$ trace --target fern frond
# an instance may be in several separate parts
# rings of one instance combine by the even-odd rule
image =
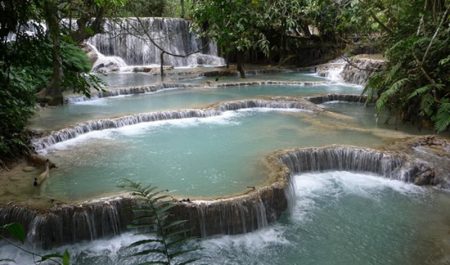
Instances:
[[[393,84],[387,90],[382,93],[376,103],[376,107],[378,111],[382,111],[386,106],[389,100],[399,92],[402,87],[403,87],[410,81],[409,78],[404,78],[397,81]]]
[[[433,85],[429,84],[431,85],[426,85],[415,90],[410,94],[408,95],[407,100],[409,100],[417,96],[419,96],[428,92],[433,88]]]
[[[180,260],[183,255],[197,250],[197,248],[191,248],[180,250],[179,246],[183,243],[187,241],[190,230],[185,228],[187,221],[183,220],[171,220],[171,209],[176,206],[169,198],[169,196],[151,185],[144,186],[129,180],[125,180],[124,188],[128,187],[139,200],[137,205],[133,210],[134,218],[132,227],[140,229],[152,235],[153,238],[136,241],[127,247],[132,248],[145,246],[146,248],[130,255],[125,258],[140,256],[147,256],[150,260],[140,264],[165,264],[169,265],[180,264],[190,264],[198,259]],[[151,254],[157,254],[157,256],[152,257]],[[173,261],[175,257],[177,261]]]
[[[448,129],[450,125],[450,103],[446,102],[441,104],[435,117],[434,116],[435,126],[435,130],[438,132],[442,132]]]

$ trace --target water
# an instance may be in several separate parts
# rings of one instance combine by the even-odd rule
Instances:
[[[60,107],[51,108],[47,108],[41,111],[30,121],[30,128],[53,130],[60,129],[78,122],[87,120],[121,116],[129,114],[172,109],[182,109],[203,106],[220,101],[261,96],[303,96],[324,93],[361,93],[361,88],[353,86],[346,86],[335,84],[330,85],[310,86],[255,86],[233,87],[213,89],[213,88],[164,91],[151,94],[113,97],[111,98],[105,98],[65,105]]]
[[[360,125],[361,127],[370,129],[374,129],[378,128],[391,130],[407,132],[410,134],[420,135],[429,134],[433,134],[433,131],[429,129],[421,129],[414,125],[410,123],[404,123],[400,121],[396,121],[393,119],[388,120],[388,116],[384,114],[377,116],[374,104],[366,106],[362,103],[332,101],[322,104],[322,106],[331,111],[351,117],[353,121]]]
[[[188,57],[177,57],[164,55],[164,63],[174,66],[220,65],[225,65],[224,59],[217,56],[217,46],[214,42],[210,42],[200,38],[189,29],[190,25],[189,21],[183,19],[173,18],[140,18],[140,21],[134,18],[126,18],[113,21],[106,21],[104,33],[95,35],[87,41],[93,45],[102,53],[106,55],[112,55],[121,57],[128,65],[141,65],[160,64],[160,49],[150,42],[148,36],[149,36],[161,47],[168,52],[180,55],[187,55],[191,53],[200,51],[202,54],[194,54]]]
[[[177,74],[177,70],[171,70],[175,73],[172,75],[168,75],[165,79],[165,81],[172,81],[197,84],[204,84],[208,81],[221,83],[224,82],[255,81],[268,80],[291,81],[325,81],[327,80],[314,74],[310,74],[298,72],[290,72],[271,74],[264,74],[248,75],[246,79],[241,79],[237,74],[234,76],[208,77],[203,76],[193,77],[195,74],[186,75],[182,71],[181,74]],[[108,87],[140,86],[151,84],[160,81],[160,76],[146,73],[120,72],[115,73],[110,73],[106,75],[101,74],[97,75],[106,83]]]
[[[356,173],[332,171],[334,172],[312,173],[294,176],[294,184],[296,195],[292,212],[286,213],[280,221],[270,227],[248,234],[232,236],[219,236],[197,241],[202,249],[192,255],[202,258],[197,264],[269,264],[279,265],[290,264],[295,265],[322,264],[345,265],[349,264],[368,265],[393,265],[399,264],[422,265],[443,265],[449,262],[449,239],[448,235],[450,212],[441,210],[450,208],[450,200],[448,194],[438,192],[397,181],[384,179],[380,177]],[[125,247],[134,242],[148,237],[128,233],[113,238],[61,247],[55,251],[70,250],[73,264],[84,265],[97,264],[110,265],[123,263],[120,257],[130,253]],[[10,247],[1,247],[0,256],[16,258],[17,264],[31,264],[31,258]]]
[[[449,255],[442,246],[449,238],[445,233],[449,227],[450,212],[441,212],[450,206],[449,198],[443,194],[437,194],[412,185],[371,176],[346,172],[329,172],[325,173],[312,173],[295,176],[296,202],[292,213],[288,214],[277,224],[267,229],[246,235],[217,237],[201,243],[207,264],[332,264],[336,265],[357,264],[449,264],[442,260],[442,255]],[[433,228],[428,225],[433,222]]]
[[[318,146],[335,143],[371,146],[382,143],[380,138],[365,133],[341,131],[325,131],[302,120],[306,117],[320,118],[311,113],[282,111],[278,112],[262,109],[258,111],[229,111],[218,117],[199,118],[143,123],[122,128],[91,132],[71,140],[56,144],[48,150],[50,158],[59,166],[52,171],[52,177],[45,182],[41,194],[65,200],[76,200],[117,191],[117,186],[123,178],[128,178],[144,183],[150,183],[179,195],[200,197],[205,196],[223,196],[244,191],[246,187],[263,184],[267,176],[262,172],[260,163],[264,156],[277,149],[301,146]]]

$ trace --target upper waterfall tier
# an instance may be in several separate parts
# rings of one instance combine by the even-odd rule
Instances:
[[[161,51],[156,45],[152,44],[150,38],[160,47],[167,52],[183,56],[193,54],[187,57],[177,57],[164,54],[164,64],[172,65],[176,67],[185,66],[210,65],[224,65],[224,59],[217,56],[217,47],[215,43],[199,37],[190,31],[190,24],[187,20],[175,18],[151,18],[128,18],[118,21],[107,21],[105,24],[105,33],[96,35],[87,41],[96,47],[101,54],[108,55],[120,56],[128,65],[143,65],[160,64],[160,57]]]

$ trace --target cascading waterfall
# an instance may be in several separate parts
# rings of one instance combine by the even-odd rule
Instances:
[[[317,71],[320,76],[325,77],[333,82],[342,82],[345,80],[343,80],[341,75],[343,71],[346,64],[346,62],[342,59],[337,59],[328,63],[318,66],[318,67]]]
[[[419,185],[427,185],[433,183],[434,173],[425,162],[409,159],[408,156],[368,149],[353,147],[349,147],[333,146],[333,147],[301,149],[284,153],[280,156],[280,160],[287,166],[291,173],[295,174],[313,171],[322,171],[331,170],[346,171],[367,172],[393,179],[409,182]]]
[[[329,94],[327,95],[307,97],[306,98],[306,99],[315,104],[320,104],[332,101],[345,102],[365,103],[367,100],[367,96],[362,95],[344,94]]]
[[[318,109],[311,103],[302,99],[292,100],[287,100],[283,99],[265,100],[254,99],[226,102],[218,105],[213,108],[201,110],[202,109],[196,109],[177,111],[166,111],[136,114],[112,119],[105,119],[89,121],[77,124],[75,126],[52,132],[47,136],[31,140],[36,151],[41,151],[57,143],[69,140],[89,132],[108,129],[118,128],[145,122],[190,118],[202,118],[221,115],[226,111],[250,108],[274,108],[310,110]]]
[[[89,43],[86,43],[87,47],[87,50],[89,50],[88,54],[91,53],[89,57],[95,59],[95,63],[94,61],[92,68],[92,71],[97,72],[105,71],[106,72],[112,71],[116,71],[120,70],[121,67],[126,67],[127,63],[120,57],[116,56],[106,56],[100,52],[98,50],[95,46]]]
[[[292,179],[293,175],[310,171],[342,170],[374,173],[385,177],[414,183],[418,185],[433,184],[434,172],[425,162],[414,160],[408,156],[396,153],[371,149],[348,146],[330,146],[319,148],[305,148],[277,152],[267,158],[272,183],[266,186],[259,187],[245,194],[223,199],[204,201],[178,202],[172,210],[172,217],[181,220],[188,220],[187,226],[191,231],[193,235],[206,236],[221,234],[236,234],[254,231],[276,221],[286,209],[292,207],[295,199]],[[86,240],[92,240],[105,236],[118,234],[125,230],[127,225],[131,223],[134,200],[127,196],[99,201],[88,202],[77,206],[66,205],[60,206],[55,206],[44,212],[40,212],[25,207],[11,206],[0,208],[0,223],[21,222],[28,230],[28,240],[32,243],[44,248]]]
[[[87,41],[96,47],[101,54],[119,56],[129,65],[160,65],[160,50],[148,40],[147,34],[161,47],[168,52],[181,55],[193,54],[187,57],[177,57],[164,55],[164,63],[176,67],[205,65],[220,66],[225,64],[224,59],[217,56],[218,53],[216,44],[200,38],[190,31],[190,27],[189,22],[183,19],[173,18],[141,18],[140,22],[134,18],[127,18],[117,22],[106,21],[105,26],[105,33],[96,35]],[[199,53],[193,53],[199,51]]]
[[[132,215],[131,211],[132,199],[120,198],[118,199],[112,199],[100,202],[93,202],[76,206],[67,205],[59,206],[55,206],[43,212],[23,207],[15,206],[0,208],[0,223],[3,224],[14,222],[19,222],[28,230],[27,241],[39,247],[46,248],[71,242],[77,242],[85,240],[92,240],[111,235],[117,235],[126,230],[126,226],[131,222]]]

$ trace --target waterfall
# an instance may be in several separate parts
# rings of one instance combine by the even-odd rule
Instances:
[[[307,100],[315,104],[321,104],[332,101],[352,102],[359,103],[365,103],[367,99],[367,96],[362,95],[344,94],[329,94],[327,95],[307,97],[306,98]]]
[[[307,101],[302,99],[290,100],[283,98],[275,99],[271,100],[261,100],[255,99],[232,101],[219,104],[213,108],[203,109],[196,109],[177,111],[165,111],[145,113],[135,114],[117,118],[95,120],[83,122],[71,127],[52,132],[48,135],[40,138],[32,139],[32,145],[36,151],[41,151],[57,143],[73,139],[81,135],[94,131],[117,128],[136,124],[146,122],[169,120],[188,118],[202,118],[221,115],[226,111],[251,108],[282,108],[286,109],[315,110],[320,108]]]
[[[94,61],[92,68],[93,73],[94,72],[102,72],[119,71],[121,67],[123,67],[127,66],[126,62],[120,57],[116,56],[106,56],[100,52],[98,50],[95,46],[89,43],[86,43],[87,46],[86,49],[88,52],[88,57],[90,57],[92,61]]]
[[[333,147],[299,149],[294,151],[287,152],[280,157],[281,162],[286,165],[289,170],[292,174],[302,173],[312,171],[324,171],[328,170],[347,171],[366,172],[375,174],[389,178],[413,183],[419,185],[425,185],[432,184],[434,179],[434,173],[427,163],[412,159],[405,155],[362,148],[341,146],[331,146]]]
[[[278,220],[284,211],[292,206],[295,200],[293,184],[290,178],[296,174],[311,171],[341,170],[374,173],[385,177],[414,183],[418,185],[425,185],[434,183],[434,172],[427,163],[412,158],[395,152],[381,151],[373,149],[348,146],[329,146],[318,148],[307,148],[279,151],[267,157],[268,173],[271,183],[241,195],[220,199],[204,201],[177,202],[171,210],[171,218],[178,220],[187,220],[186,227],[190,230],[192,235],[205,236],[221,234],[236,234],[254,231]],[[0,225],[13,222],[19,222],[27,228],[28,233],[27,240],[40,247],[47,248],[63,244],[95,239],[110,235],[116,235],[124,231],[132,219],[132,209],[136,201],[128,197],[120,197],[88,202],[78,205],[58,205],[44,211],[40,211],[18,206],[6,206],[0,209]]]
[[[188,227],[193,235],[198,235],[203,237],[220,234],[237,234],[250,232],[267,226],[276,221],[287,207],[287,203],[284,191],[284,187],[280,185],[270,185],[272,186],[262,188],[248,194],[229,198],[206,201],[202,201],[184,202],[180,203],[174,208],[173,213],[177,219],[188,220]]]
[[[320,76],[325,77],[331,81],[334,82],[343,82],[342,76],[341,75],[343,71],[346,64],[346,62],[342,59],[337,59],[325,64],[320,65],[317,67],[317,71],[319,75]]]
[[[98,34],[88,40],[88,42],[97,48],[100,53],[107,55],[112,55],[120,57],[129,65],[149,65],[160,64],[160,50],[148,40],[148,35],[161,47],[168,52],[181,55],[186,55],[198,51],[202,52],[193,54],[187,57],[177,57],[164,55],[164,63],[175,67],[207,65],[220,66],[225,64],[224,59],[217,56],[218,53],[216,44],[199,37],[190,31],[190,24],[187,20],[175,18],[140,18],[142,24],[135,18],[129,18],[123,19],[117,22],[110,21],[106,21],[105,26],[105,33]]]
[[[26,228],[27,234],[27,241],[36,246],[44,249],[63,244],[96,239],[110,235],[117,235],[126,230],[126,226],[131,222],[132,215],[131,210],[132,200],[127,198],[117,198],[104,201],[93,202],[76,206],[69,205],[55,206],[43,212],[37,210],[29,209],[25,207],[11,206],[0,208],[0,224],[5,224],[13,222],[19,222]]]

